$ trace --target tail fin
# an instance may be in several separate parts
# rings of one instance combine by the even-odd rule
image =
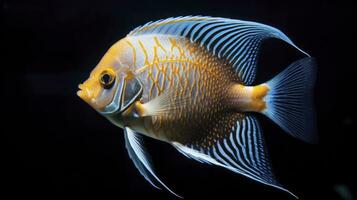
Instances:
[[[307,142],[313,143],[317,142],[317,138],[315,118],[315,114],[313,106],[313,89],[315,81],[316,65],[315,60],[310,57],[306,57],[291,64],[283,71],[275,77],[266,83],[270,89],[265,98],[267,108],[262,112],[280,126],[285,131],[295,137]]]

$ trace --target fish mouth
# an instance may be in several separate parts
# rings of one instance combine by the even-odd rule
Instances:
[[[93,103],[91,104],[95,103],[95,99],[93,97],[93,93],[87,88],[89,87],[85,87],[84,84],[79,84],[78,86],[79,90],[77,91],[77,95],[83,100],[88,103]]]

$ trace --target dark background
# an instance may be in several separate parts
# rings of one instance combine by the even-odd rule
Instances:
[[[318,69],[315,97],[320,143],[316,145],[307,144],[294,139],[286,134],[270,121],[260,116],[275,173],[280,182],[302,199],[348,199],[348,193],[339,191],[346,189],[354,193],[356,166],[353,161],[356,157],[355,142],[352,138],[356,133],[355,105],[355,58],[356,23],[355,18],[356,6],[352,3],[340,1],[241,1],[214,0],[196,1],[69,1],[26,1],[7,0],[1,1],[1,45],[3,49],[1,67],[1,91],[3,124],[1,133],[5,138],[5,154],[2,158],[4,190],[7,197],[43,197],[47,199],[58,197],[100,197],[104,199],[152,198],[159,199],[175,199],[169,192],[157,190],[150,186],[138,172],[127,155],[121,129],[115,127],[93,110],[76,96],[77,85],[84,80],[109,47],[135,27],[151,20],[183,15],[208,15],[255,21],[272,25],[282,30],[299,46],[317,59]],[[219,167],[209,166],[187,159],[169,145],[148,139],[149,147],[157,171],[165,182],[186,199],[216,198],[221,199],[295,199],[287,194],[266,186],[261,185]],[[281,42],[272,40],[264,43],[259,61],[258,82],[266,81],[302,55]]]

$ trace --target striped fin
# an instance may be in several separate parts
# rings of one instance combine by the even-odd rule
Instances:
[[[153,170],[151,162],[149,157],[146,152],[146,150],[142,144],[143,142],[141,135],[138,134],[134,132],[134,131],[127,127],[125,127],[125,140],[126,148],[128,152],[130,158],[133,160],[134,164],[139,171],[149,183],[153,186],[158,189],[160,189],[158,185],[156,184],[160,184],[170,192],[176,196],[180,198],[183,198],[174,192],[159,179]]]
[[[315,113],[313,103],[313,91],[316,75],[316,62],[314,58],[308,57],[296,61],[291,64],[283,71],[266,83],[270,89],[265,98],[268,107],[262,112],[276,123],[285,131],[289,134],[304,141],[312,143],[316,143],[318,139],[316,124]]]
[[[293,193],[282,187],[280,183],[276,180],[271,168],[271,165],[266,150],[261,128],[258,122],[253,115],[248,114],[242,119],[237,121],[233,127],[231,127],[230,132],[224,139],[219,140],[208,148],[197,147],[188,145],[184,145],[177,143],[173,143],[173,146],[177,148],[181,153],[188,157],[196,160],[200,162],[217,165],[228,169],[261,183],[277,188],[290,194],[297,198]]]
[[[263,40],[270,38],[275,38],[283,40],[294,47],[305,55],[309,56],[307,53],[300,49],[282,32],[274,27],[254,22],[230,19],[198,16],[186,16],[166,19],[148,23],[135,29],[128,34],[128,36],[132,36],[148,34],[162,34],[185,37],[189,39],[192,43],[196,42],[203,46],[214,55],[224,59],[230,63],[245,85],[251,85],[255,79],[256,72],[257,56]]]

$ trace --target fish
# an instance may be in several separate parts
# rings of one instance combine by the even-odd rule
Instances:
[[[271,26],[255,22],[216,17],[196,16],[172,17],[171,18],[150,22],[133,30],[123,38],[111,46],[90,74],[88,79],[79,86],[78,96],[113,124],[123,129],[126,148],[130,157],[142,176],[155,188],[164,188],[176,196],[181,197],[164,183],[158,176],[145,145],[145,138],[149,137],[170,144],[186,157],[202,163],[219,166],[262,184],[273,187],[298,197],[280,183],[274,175],[265,142],[262,128],[256,115],[266,116],[280,127],[288,134],[303,141],[313,143],[317,142],[316,119],[313,106],[313,91],[316,74],[316,60],[294,44],[288,36],[278,29]],[[302,58],[295,61],[271,79],[263,83],[255,83],[259,55],[262,43],[268,39],[278,39],[288,44],[302,54]]]

